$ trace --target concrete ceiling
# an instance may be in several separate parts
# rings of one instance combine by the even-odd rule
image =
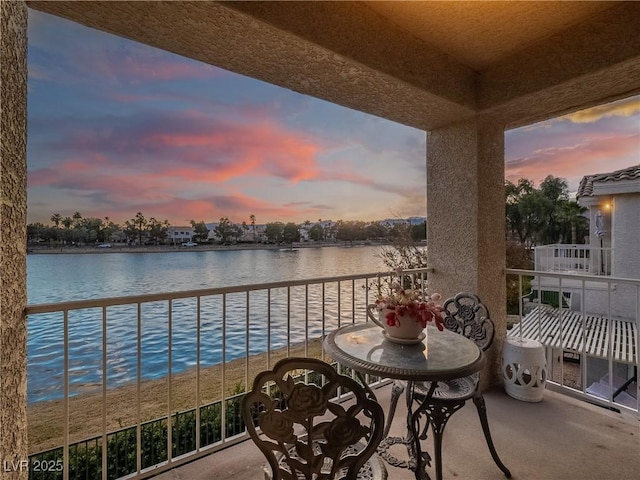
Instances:
[[[430,130],[478,115],[492,115],[508,127],[518,126],[609,101],[640,93],[640,2],[406,2],[402,1],[358,2],[105,2],[27,1],[30,7],[274,84],[421,129]]]
[[[560,33],[614,6],[614,2],[580,1],[545,2],[542,6],[540,2],[504,1],[479,2],[475,1],[443,2],[374,2],[366,2],[367,7],[384,17],[387,21],[476,71],[481,71],[549,37]]]

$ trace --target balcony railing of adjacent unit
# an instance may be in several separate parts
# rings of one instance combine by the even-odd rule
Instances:
[[[547,384],[573,396],[619,411],[628,411],[640,415],[639,394],[637,378],[639,364],[640,280],[586,275],[575,275],[538,271],[507,269],[507,280],[510,292],[519,291],[522,302],[509,303],[514,311],[509,311],[511,328],[507,331],[507,336],[530,338],[541,342],[546,347],[547,359]]]
[[[592,248],[588,245],[554,244],[535,247],[535,270],[540,271],[562,272],[598,275],[611,275],[612,256],[613,252],[611,248]]]
[[[366,321],[366,306],[374,301],[375,286],[388,281],[392,273],[367,274],[171,293],[28,306],[29,342],[29,388],[28,425],[32,461],[48,467],[29,474],[32,479],[86,479],[145,478],[243,440],[247,437],[240,417],[239,406],[243,393],[257,372],[269,368],[282,356],[306,356],[324,358],[322,339],[326,333],[344,324]],[[426,284],[427,269],[406,271],[405,283],[418,287]]]

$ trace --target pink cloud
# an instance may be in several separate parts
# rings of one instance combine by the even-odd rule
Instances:
[[[617,136],[611,135],[603,138],[598,135],[592,135],[582,143],[567,147],[553,147],[537,150],[531,156],[508,161],[506,165],[506,179],[516,181],[520,178],[528,178],[538,183],[550,174],[559,177],[567,178],[570,184],[570,190],[576,188],[579,181],[584,175],[599,173],[604,167],[606,171],[611,171],[634,164],[638,160],[640,141],[640,135]]]
[[[222,217],[228,217],[234,222],[249,221],[249,215],[256,215],[258,223],[264,223],[277,219],[283,221],[293,221],[301,215],[317,216],[320,212],[319,208],[300,206],[294,210],[285,205],[276,204],[260,199],[239,194],[219,195],[196,199],[187,199],[176,196],[169,196],[161,201],[142,201],[134,205],[124,205],[106,208],[90,209],[80,212],[85,216],[94,216],[100,218],[108,215],[111,220],[121,224],[134,216],[137,211],[141,211],[147,218],[154,217],[160,220],[167,220],[173,225],[182,225],[191,220],[210,222],[215,221]]]

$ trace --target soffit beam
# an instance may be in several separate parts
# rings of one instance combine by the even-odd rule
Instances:
[[[350,58],[349,47],[341,50],[334,43],[319,45],[291,32],[296,25],[309,21],[309,17],[297,17],[310,8],[328,8],[329,6],[314,7],[314,2],[301,2],[285,20],[294,26],[287,30],[274,24],[276,15],[269,9],[278,7],[267,2],[246,2],[247,6],[223,2],[51,2],[31,1],[27,4],[36,10],[56,15],[93,28],[111,33],[305,94],[417,128],[428,130],[474,116],[474,72],[449,61],[437,52],[431,54],[415,42],[405,38],[413,53],[403,56],[409,59],[421,54],[425,61],[420,69],[430,68],[431,72],[417,72],[419,65],[407,69],[407,60],[392,60],[393,48],[382,49],[386,33],[371,31],[365,26],[361,32],[381,46],[380,52],[355,46]],[[269,18],[265,21],[246,12],[253,3],[265,9],[257,9]],[[342,22],[339,29],[320,36],[326,41],[333,36],[345,42],[339,30],[347,26]],[[399,48],[403,45],[400,32],[392,32]],[[376,22],[377,14],[370,13],[368,22]],[[400,74],[404,71],[412,71],[408,79]],[[330,7],[342,8],[338,1]],[[360,11],[350,11],[351,18]],[[319,18],[317,27],[325,24]]]

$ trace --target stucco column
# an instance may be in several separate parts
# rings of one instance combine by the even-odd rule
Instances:
[[[26,401],[26,321],[24,313],[26,304],[26,142],[27,50],[27,7],[23,1],[4,2],[0,3],[0,112],[1,125],[0,166],[0,479],[28,479],[27,456]]]
[[[448,297],[462,291],[476,293],[488,309],[496,328],[496,337],[488,355],[488,364],[484,378],[491,383],[500,382],[500,355],[506,327],[505,246],[504,147],[504,130],[502,126],[486,118],[477,118],[429,132],[427,136],[427,186],[428,254],[429,266],[435,270],[429,276],[429,288]]]

